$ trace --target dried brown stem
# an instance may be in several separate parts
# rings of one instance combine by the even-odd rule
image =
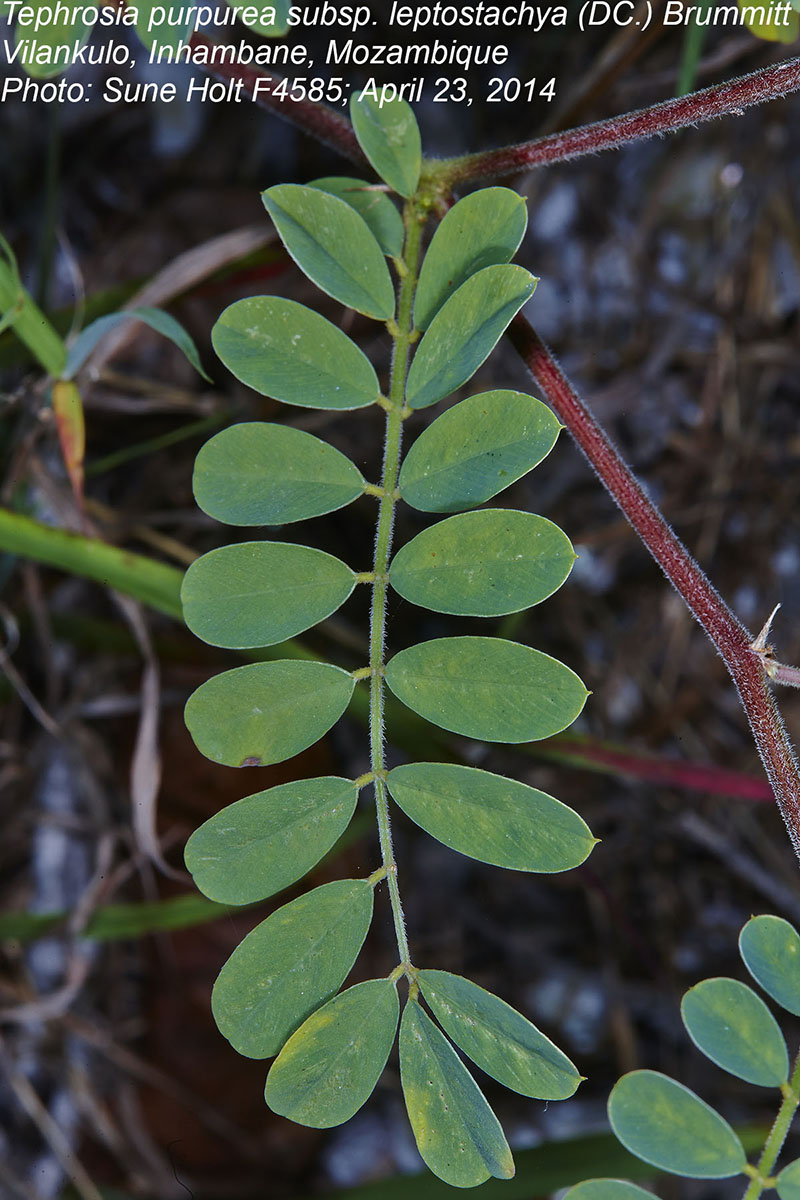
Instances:
[[[438,173],[451,186],[498,177],[604,150],[616,148],[630,141],[675,131],[723,115],[740,114],[745,108],[800,91],[800,56],[715,86],[620,116],[510,146],[437,163]]]
[[[561,370],[555,359],[524,317],[517,316],[510,327],[510,338],[536,381],[613,498],[719,652],[734,681],[793,846],[800,858],[800,770],[768,683],[760,653],[752,648],[753,638],[718,594],[688,551],[684,547]]]

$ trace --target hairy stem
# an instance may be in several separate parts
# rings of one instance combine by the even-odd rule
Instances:
[[[510,327],[510,337],[534,378],[613,498],[719,652],[734,681],[793,846],[800,858],[800,770],[768,684],[760,652],[753,649],[753,638],[727,606],[639,484],[634,475],[560,369],[554,358],[524,317],[517,316]]]
[[[259,68],[236,62],[199,64],[207,74],[221,81],[242,81],[242,92],[262,107],[285,118],[316,139],[330,146],[359,166],[367,166],[367,161],[356,139],[350,121],[323,103],[291,97],[291,89],[283,99],[274,94],[277,86],[284,81],[282,77],[272,72],[268,75]],[[204,48],[210,51],[219,44],[200,32],[194,32],[189,40],[192,49]]]
[[[800,1054],[798,1054],[790,1080],[783,1090],[784,1099],[774,1124],[768,1137],[754,1173],[744,1195],[743,1200],[756,1200],[765,1188],[774,1184],[768,1182],[800,1101]]]
[[[785,96],[800,89],[800,56],[715,86],[630,113],[514,145],[443,161],[435,164],[435,174],[450,186],[506,175],[608,149],[616,148],[630,141],[675,131],[720,116],[741,113],[744,108]]]
[[[392,330],[394,348],[389,395],[390,406],[387,412],[384,457],[375,549],[370,634],[370,701],[369,724],[371,760],[382,861],[386,873],[401,964],[410,968],[410,954],[398,884],[391,832],[385,772],[384,733],[384,655],[387,593],[387,575],[391,548],[405,406],[405,391],[410,347],[413,339],[413,303],[416,287],[423,221],[414,204],[409,202],[404,215],[406,233],[396,326]]]

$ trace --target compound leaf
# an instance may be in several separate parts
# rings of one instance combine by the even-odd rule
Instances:
[[[267,765],[285,760],[314,744],[338,719],[346,709],[354,688],[354,679],[348,672],[327,663],[280,660],[238,667],[211,678],[194,692],[185,706],[185,722],[198,750],[213,761],[234,767]]]
[[[451,393],[468,380],[489,355],[512,318],[534,292],[538,280],[523,268],[515,265],[490,266],[471,276],[449,299],[433,319],[419,346],[409,370],[406,393],[409,406],[415,409],[427,407]]]
[[[556,442],[561,426],[550,409],[534,397],[516,391],[498,390],[471,396],[441,414],[416,440],[405,457],[399,477],[399,486],[404,500],[418,510],[430,512],[459,511],[476,507],[491,498],[532,469],[548,455]]]
[[[759,985],[787,1011],[800,1016],[800,935],[788,921],[773,915],[760,915],[750,919],[742,929],[739,941],[740,952],[747,969]]]
[[[328,1128],[348,1121],[369,1098],[386,1064],[397,1030],[399,1006],[395,983],[386,978],[358,984],[337,996],[311,1015],[289,1039],[269,1072],[265,1092],[266,1102],[272,1110],[301,1124],[317,1128]]]
[[[782,1169],[777,1178],[776,1187],[780,1200],[800,1200],[800,1160],[799,1158]]]
[[[394,314],[395,298],[392,280],[381,248],[364,220],[350,204],[329,193],[314,187],[295,184],[280,184],[262,192],[262,200],[288,252],[303,272],[325,292],[343,304],[377,320],[387,320]]]
[[[559,1100],[572,1096],[581,1081],[578,1071],[567,1057],[529,1021],[504,1001],[467,979],[439,970],[420,970],[417,976],[422,994],[447,1034],[477,1066],[510,1089],[529,1097]]]
[[[490,637],[454,637],[436,639],[409,647],[394,656],[386,666],[386,681],[393,694],[410,708],[438,726],[466,736],[489,741],[515,743],[545,738],[569,726],[583,708],[588,692],[576,674],[555,659],[518,643]]]
[[[264,296],[247,298],[233,303],[221,315],[212,330],[212,343],[219,358],[239,380],[260,393],[289,404],[327,409],[352,410],[374,403],[380,395],[378,380],[371,363],[351,339],[331,322],[305,306],[285,298]]]
[[[367,158],[379,176],[398,194],[409,198],[417,188],[421,169],[421,137],[414,113],[406,101],[399,99],[385,99],[383,87],[378,98],[368,97],[363,93],[350,99],[351,118],[357,139]]]
[[[608,1104],[608,1115],[613,1130],[620,1142],[635,1155],[662,1170],[678,1175],[699,1178],[725,1178],[741,1173],[746,1163],[746,1156],[740,1140],[727,1121],[689,1089],[663,1074],[646,1069],[625,1074],[612,1089]]]
[[[399,1038],[401,1080],[409,1117],[420,1154],[432,1172],[453,1187],[474,1187],[492,1176],[506,1180],[514,1176],[513,1159],[500,1124],[477,1085],[445,1037],[416,1002],[409,1002],[404,1009]]]
[[[390,198],[374,184],[356,178],[333,176],[314,180],[309,185],[329,193],[348,203],[365,221],[385,254],[391,257],[399,257],[402,253],[404,238],[404,230],[402,218],[397,208]]]
[[[189,838],[184,853],[186,865],[199,889],[212,900],[229,904],[246,904],[261,900],[281,890],[302,877],[329,851],[347,827],[355,811],[358,789],[352,781],[335,776],[289,782],[246,797],[230,805],[201,825]]]
[[[478,190],[458,201],[446,214],[434,234],[421,268],[415,301],[414,315],[416,327],[424,330],[449,297],[472,275],[486,267],[509,262],[520,245],[527,223],[526,202],[519,194],[507,188],[498,186]]]
[[[596,842],[581,817],[570,808],[548,795],[524,784],[474,768],[438,763],[409,763],[389,771],[387,782],[392,798],[412,820],[432,836],[452,849],[480,861],[510,869],[548,873],[570,870],[585,860]]]
[[[368,932],[373,910],[373,888],[364,880],[345,880],[325,884],[283,906],[249,933],[221,969],[212,993],[212,1007],[217,1026],[238,1052],[250,1058],[265,1058],[277,1054],[290,1035],[321,1004],[334,995],[350,971]]]
[[[193,562],[184,576],[181,594],[186,624],[197,637],[211,645],[239,649],[269,646],[288,639],[316,624],[336,611],[350,595],[356,583],[355,573],[338,558],[316,549],[289,543],[261,541],[240,543],[213,550]]]
[[[287,426],[262,422],[244,422],[222,431],[205,443],[196,458],[193,480],[194,494],[199,507],[210,516],[229,524],[246,526],[290,523],[334,511],[348,504],[364,492],[365,480],[351,461],[329,444],[304,431]]]
[[[570,1188],[563,1200],[656,1200],[654,1194],[642,1188],[627,1181],[607,1178],[601,1178],[584,1181]]]
[[[512,510],[492,509],[453,516],[421,532],[395,555],[390,568],[390,581],[397,592],[409,601],[435,611],[457,615],[496,616],[516,612],[543,601],[563,584],[572,568],[576,555],[568,538],[557,525],[535,514]]]
[[[787,1047],[779,1026],[764,1002],[751,988],[737,980],[728,978],[710,978],[702,981],[686,992],[682,1000],[681,1013],[684,1024],[693,1042],[711,1060],[728,1072],[753,1084],[779,1087],[788,1080],[789,1062]]]

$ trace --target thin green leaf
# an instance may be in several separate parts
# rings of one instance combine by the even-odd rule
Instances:
[[[702,981],[686,992],[682,1000],[681,1013],[684,1024],[693,1042],[707,1057],[731,1074],[757,1085],[779,1087],[788,1081],[789,1063],[787,1047],[778,1024],[766,1005],[750,987],[734,979],[713,978]]]
[[[59,377],[64,369],[67,353],[65,344],[48,319],[22,285],[15,256],[11,246],[0,233],[0,330],[12,326],[16,336],[26,345],[46,372],[53,377]]]
[[[88,578],[126,594],[179,621],[183,618],[180,601],[181,572],[172,566],[92,538],[58,529],[5,509],[0,509],[0,549]]]
[[[356,583],[355,573],[338,558],[310,547],[280,542],[243,542],[213,550],[191,564],[184,578],[181,594],[186,624],[195,635],[210,644],[227,648],[244,649],[276,644],[310,628],[336,611],[350,595]]]
[[[262,192],[262,200],[288,252],[303,272],[322,290],[345,305],[377,320],[387,320],[394,314],[395,302],[394,287],[382,250],[365,221],[350,204],[315,187],[283,183]]]
[[[354,688],[354,678],[347,672],[327,663],[280,660],[275,662],[251,664],[221,673],[200,686],[188,700],[185,710],[185,722],[198,750],[213,761],[234,767],[267,765],[289,758],[312,745],[329,730],[346,709]]]
[[[392,798],[414,822],[448,847],[478,860],[509,869],[550,873],[571,869],[584,861],[596,843],[589,829],[577,813],[549,795],[516,781],[473,768],[441,763],[412,763],[393,768],[386,779]]]
[[[420,132],[412,108],[403,100],[385,98],[385,88],[381,88],[378,96],[369,96],[363,92],[351,98],[350,109],[355,134],[363,151],[378,175],[395,191],[402,196],[410,197],[416,190],[420,175],[422,161]]]
[[[787,1011],[800,1016],[800,935],[788,921],[773,915],[761,915],[752,918],[742,929],[739,941],[740,953],[749,972],[764,990]]]
[[[219,432],[201,448],[195,463],[193,482],[195,498],[200,508],[211,516],[229,524],[247,526],[291,523],[340,509],[363,493],[366,481],[351,461],[329,444],[304,431],[287,426],[262,422],[245,422]]]
[[[313,1011],[336,993],[352,967],[368,932],[373,913],[373,887],[364,880],[346,880],[325,884],[283,906],[248,934],[224,965],[212,992],[212,1007],[217,1027],[239,1053],[252,1058],[265,1058],[277,1054],[287,1039]]]
[[[232,911],[231,906],[215,903],[195,892],[157,901],[104,905],[95,910],[81,934],[82,938],[98,942],[140,938],[151,934],[192,927],[220,919]],[[68,911],[48,913],[14,912],[0,913],[0,940],[13,939],[24,943],[39,939],[67,920],[72,914]]]
[[[152,0],[138,0],[135,7],[136,17],[136,31],[139,38],[148,49],[155,46],[175,49],[183,41],[188,40],[195,28],[196,9],[183,5],[173,5],[168,20],[159,19],[165,6],[156,3]]]
[[[355,811],[358,789],[352,781],[336,777],[324,777],[290,782],[246,797],[230,805],[201,825],[190,837],[185,848],[185,862],[198,888],[213,900],[229,904],[248,904],[268,897],[301,878],[329,851],[347,827]]]
[[[435,611],[458,615],[495,616],[516,612],[541,602],[558,589],[568,577],[576,556],[569,539],[556,524],[535,514],[503,509],[459,514],[423,531],[396,553],[390,568],[390,583],[408,601]]]
[[[212,343],[219,358],[239,380],[260,393],[285,403],[306,407],[341,410],[357,409],[376,402],[381,393],[374,369],[364,354],[343,331],[309,308],[284,298],[263,296],[236,301],[224,311],[212,329]]]
[[[202,366],[194,341],[179,322],[167,312],[153,307],[140,307],[106,315],[97,319],[84,329],[69,349],[64,375],[67,380],[74,377],[107,333],[114,328],[132,319],[140,321],[175,344],[196,371],[209,382],[213,382]]]
[[[407,1110],[420,1154],[432,1172],[453,1187],[473,1187],[493,1176],[506,1180],[514,1176],[513,1159],[501,1127],[479,1088],[445,1037],[415,1001],[410,1001],[404,1009],[399,1038],[401,1079]]]
[[[516,391],[498,390],[471,396],[441,414],[416,440],[404,459],[399,478],[399,487],[404,500],[421,511],[444,512],[474,508],[496,495],[540,463],[552,451],[561,427],[551,410],[535,398]]]
[[[386,256],[399,257],[402,253],[404,238],[404,228],[401,214],[391,199],[375,185],[357,178],[333,176],[321,178],[310,182],[308,186],[315,187],[336,196],[350,205],[364,219]]]
[[[557,660],[521,644],[489,637],[454,637],[431,640],[405,649],[392,658],[386,666],[386,681],[393,694],[411,709],[438,726],[476,739],[513,743],[545,738],[567,727],[580,713],[589,694],[578,676]]]
[[[590,1179],[582,1182],[570,1189],[563,1200],[657,1200],[653,1193],[637,1186],[627,1181],[615,1179]]]
[[[628,1150],[662,1170],[678,1175],[696,1178],[726,1178],[741,1173],[747,1161],[742,1143],[727,1121],[689,1089],[659,1072],[640,1070],[624,1075],[613,1088],[608,1103],[609,1119],[615,1134]]]
[[[399,1013],[396,985],[386,978],[358,984],[337,996],[310,1016],[289,1039],[269,1072],[265,1092],[266,1102],[272,1110],[301,1124],[317,1128],[328,1128],[344,1123],[358,1111],[370,1096],[385,1066],[395,1038]]]
[[[776,1187],[780,1200],[800,1200],[800,1160],[799,1158],[782,1169],[777,1178]]]
[[[50,19],[42,22],[40,28],[34,32],[26,25],[18,23],[15,32],[16,45],[31,40],[35,42],[36,51],[25,64],[25,72],[36,78],[49,78],[63,73],[72,63],[74,55],[87,41],[91,33],[98,10],[87,5],[81,0],[63,0],[60,4],[54,5]],[[85,19],[88,14],[92,14],[92,20]]]
[[[505,187],[490,187],[475,192],[461,199],[448,211],[435,232],[421,268],[415,300],[414,316],[416,326],[424,331],[444,304],[467,279],[478,271],[489,266],[507,263],[512,259],[522,240],[527,222],[526,202],[519,194]]]
[[[581,1081],[581,1076],[568,1058],[528,1020],[502,1000],[467,979],[440,970],[422,970],[416,975],[422,994],[445,1031],[460,1049],[482,1070],[509,1088],[523,1095],[541,1099],[561,1100],[572,1096]]]
[[[425,408],[453,392],[470,378],[489,355],[512,318],[532,295],[538,281],[530,272],[516,265],[486,267],[469,278],[450,298],[433,319],[417,350],[409,370],[406,393],[409,406],[414,409]]]

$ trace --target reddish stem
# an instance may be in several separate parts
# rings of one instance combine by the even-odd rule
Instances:
[[[534,378],[617,504],[715,646],[733,678],[795,851],[800,858],[800,770],[765,675],[761,655],[751,649],[752,637],[727,606],[635,478],[615,447],[576,393],[550,352],[523,316],[517,316],[510,327],[510,337]]]
[[[287,119],[309,135],[326,144],[360,166],[368,165],[353,132],[351,123],[342,115],[325,105],[317,102],[292,98],[290,83],[285,98],[276,97],[274,91],[283,78],[275,74],[268,74],[255,67],[235,62],[198,63],[206,73],[221,81],[242,80],[242,92],[262,107]],[[193,32],[190,42],[192,49],[205,48],[210,52],[219,43],[201,33]]]
[[[440,162],[437,169],[450,186],[488,178],[493,178],[611,148],[616,148],[627,142],[673,131],[719,116],[741,113],[744,108],[787,95],[800,89],[800,56],[715,86],[643,109],[530,141]]]

